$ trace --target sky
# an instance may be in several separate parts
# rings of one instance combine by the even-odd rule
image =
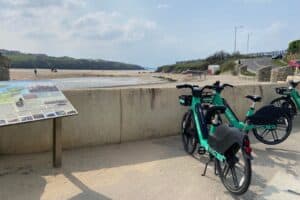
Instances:
[[[234,26],[243,26],[237,32],[237,49],[242,53],[247,53],[247,37],[250,33],[249,52],[269,51],[286,49],[290,41],[300,38],[300,29],[299,25],[300,13],[300,0],[294,0],[169,0],[26,0],[0,0],[0,49],[18,50],[29,53],[43,53],[53,56],[69,56],[77,58],[87,58],[111,60],[137,64],[144,66],[158,66],[184,60],[204,58],[221,49],[231,53],[234,48]]]

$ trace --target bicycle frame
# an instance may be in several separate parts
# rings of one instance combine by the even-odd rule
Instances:
[[[215,94],[213,95],[212,102],[213,105],[217,105],[224,106],[226,107],[225,114],[226,119],[228,120],[230,124],[237,128],[246,132],[246,133],[255,128],[257,129],[261,128],[272,129],[277,128],[273,126],[275,125],[258,125],[245,123],[240,121],[232,110],[230,106],[226,103],[225,99],[223,99],[220,93],[220,92],[215,91]],[[252,104],[254,105],[250,106],[250,107],[246,114],[246,117],[252,116],[255,112],[255,103]]]
[[[197,111],[197,105],[201,104],[201,98],[197,97],[193,97],[192,99],[192,103],[190,107],[190,108],[192,111],[195,121],[197,132],[199,138],[199,142],[200,146],[204,148],[205,150],[211,154],[217,159],[221,161],[225,161],[226,159],[226,157],[222,154],[219,153],[212,148],[210,146],[207,139],[203,137],[203,133],[202,133],[200,121],[200,117]],[[215,132],[216,127],[213,125],[210,126],[209,134],[214,134]]]
[[[300,110],[300,97],[298,91],[294,88],[292,88],[290,95],[293,100],[295,103],[298,110]]]

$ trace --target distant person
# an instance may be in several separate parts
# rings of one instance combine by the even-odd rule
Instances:
[[[37,76],[37,69],[35,67],[34,72],[35,76]]]

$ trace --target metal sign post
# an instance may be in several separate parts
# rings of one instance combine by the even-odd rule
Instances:
[[[53,167],[57,167],[55,168],[61,167],[62,163],[62,118],[57,118],[53,119]]]

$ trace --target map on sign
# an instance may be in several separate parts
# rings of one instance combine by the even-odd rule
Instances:
[[[62,92],[50,81],[0,81],[0,126],[27,122],[60,117],[73,115],[78,114],[76,110],[72,105],[66,98]]]

